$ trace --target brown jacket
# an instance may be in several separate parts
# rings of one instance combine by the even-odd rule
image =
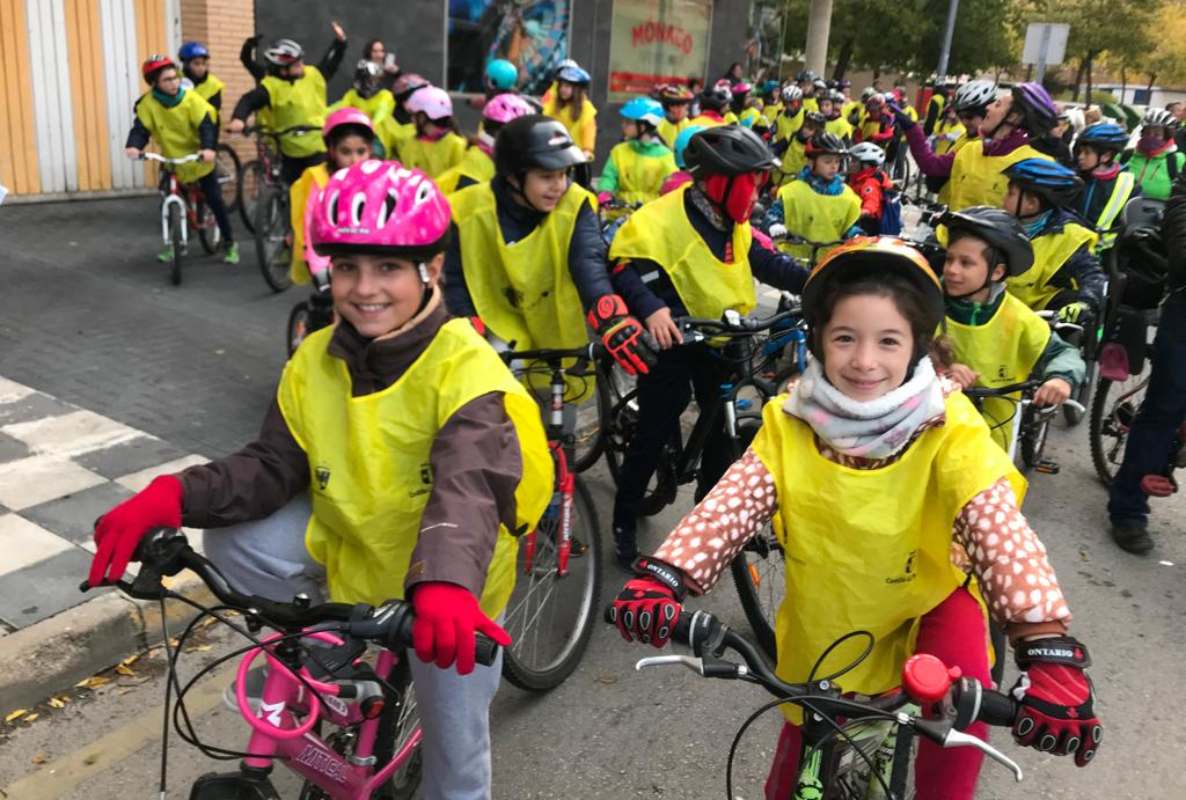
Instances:
[[[501,522],[514,532],[516,516],[515,491],[522,474],[522,460],[516,432],[505,410],[501,392],[482,395],[461,407],[438,432],[429,456],[435,482],[422,516],[421,532],[405,582],[407,590],[419,582],[444,581],[460,585],[480,596]],[[293,437],[274,399],[256,441],[224,458],[183,471],[179,476],[184,488],[183,525],[199,528],[216,528],[266,517],[309,488],[310,466],[305,453]],[[364,396],[391,386],[425,350],[442,325],[450,319],[437,290],[426,309],[399,331],[376,340],[366,340],[346,321],[339,322],[329,344],[329,354],[344,361],[351,375],[353,396]]]

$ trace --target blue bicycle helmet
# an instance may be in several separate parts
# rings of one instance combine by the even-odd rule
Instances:
[[[183,43],[178,54],[181,61],[186,62],[198,57],[209,58],[209,52],[207,48],[199,42],[193,41]]]
[[[1075,146],[1086,145],[1100,151],[1109,152],[1122,152],[1127,146],[1129,135],[1125,128],[1117,124],[1108,122],[1099,122],[1085,128],[1075,142]]]
[[[507,91],[514,90],[518,82],[518,70],[510,61],[503,59],[494,59],[487,64],[485,70],[485,77],[490,86],[495,89]]]
[[[587,86],[591,81],[591,77],[587,71],[575,64],[563,67],[557,71],[556,80],[580,86]]]
[[[1010,183],[1017,183],[1022,190],[1036,195],[1044,199],[1047,204],[1057,207],[1069,207],[1083,188],[1083,182],[1074,171],[1052,160],[1040,158],[1029,158],[1015,163],[1002,171]]]
[[[692,137],[696,134],[705,129],[706,126],[698,125],[692,125],[683,129],[676,137],[673,148],[675,161],[678,167],[682,170],[686,169],[686,165],[684,157],[685,152]]]
[[[663,106],[657,101],[646,97],[635,97],[622,106],[620,113],[623,118],[639,122],[644,122],[657,127],[664,118]]]

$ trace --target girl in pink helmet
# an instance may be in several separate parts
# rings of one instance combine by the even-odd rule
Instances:
[[[323,187],[332,173],[371,157],[376,138],[371,119],[364,111],[351,107],[344,107],[330,113],[323,126],[323,136],[327,151],[327,161],[307,168],[290,188],[290,211],[293,234],[293,242],[290,278],[294,284],[309,284],[311,276],[319,291],[328,287],[328,260],[317,256],[307,242],[308,220],[312,210],[311,200],[318,194],[313,189]]]
[[[450,227],[450,206],[428,175],[393,162],[366,160],[335,172],[318,193],[309,233],[316,251],[332,260],[330,289],[338,322],[307,337],[288,362],[258,439],[232,456],[154,480],[147,489],[108,512],[98,525],[91,583],[120,577],[139,539],[154,526],[225,528],[204,533],[205,551],[237,589],[286,602],[301,591],[312,599],[378,605],[390,598],[409,599],[416,614],[406,661],[412,675],[422,725],[423,795],[429,799],[491,797],[491,770],[488,707],[500,683],[500,663],[475,665],[475,632],[481,632],[506,647],[511,639],[498,623],[515,582],[516,533],[535,526],[551,495],[553,468],[537,405],[467,319],[449,318],[438,285]]]
[[[460,163],[437,178],[436,182],[447,195],[473,184],[487,182],[493,178],[496,172],[494,162],[494,142],[499,130],[511,120],[533,113],[532,106],[522,97],[513,93],[503,93],[490,98],[483,107],[482,118],[477,134]]]
[[[453,118],[452,100],[444,89],[433,86],[426,86],[415,91],[408,100],[406,106],[411,115],[416,131],[415,136],[400,145],[399,160],[407,166],[420,169],[435,179],[460,162],[464,156],[467,145],[466,139],[458,133]]]

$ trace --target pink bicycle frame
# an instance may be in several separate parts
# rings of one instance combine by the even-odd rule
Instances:
[[[247,751],[253,755],[244,759],[245,766],[267,770],[272,766],[273,758],[283,758],[288,767],[329,794],[333,800],[366,800],[412,757],[422,738],[418,727],[389,763],[376,772],[371,761],[379,725],[379,719],[364,719],[358,705],[338,700],[339,685],[314,680],[306,668],[301,668],[300,675],[327,700],[323,703],[310,694],[287,666],[265,649],[256,648],[247,653],[239,665],[236,690],[239,709],[253,731]],[[360,725],[353,759],[337,753],[311,730],[320,717],[339,727]],[[245,679],[251,665],[261,653],[266,655],[269,667],[258,712],[252,710],[245,692]],[[387,680],[397,663],[398,654],[384,648],[378,655],[375,672],[380,679]],[[342,640],[330,633],[312,633],[309,637],[339,645]],[[265,645],[274,643],[282,637],[278,633],[264,640]],[[293,708],[304,714],[304,720],[298,724]]]

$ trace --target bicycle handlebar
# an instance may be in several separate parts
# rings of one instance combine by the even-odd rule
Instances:
[[[269,129],[261,125],[245,126],[241,132],[244,136],[255,134],[267,136],[278,139],[284,136],[295,135],[316,131],[321,131],[321,127],[316,126],[298,125],[283,129],[278,131]]]
[[[201,158],[200,153],[194,153],[178,158],[172,158],[166,157],[154,152],[142,151],[138,160],[145,160],[156,161],[166,165],[179,165],[196,161]]]
[[[737,313],[727,311],[722,319],[713,319],[689,317],[678,317],[673,320],[683,334],[696,333],[710,337],[723,336],[747,336],[766,331],[782,322],[802,315],[801,306],[795,305],[764,319],[744,317]]]
[[[162,577],[175,575],[186,569],[193,571],[207,586],[222,605],[266,622],[270,626],[286,632],[336,632],[359,639],[375,641],[386,649],[402,651],[410,645],[414,615],[411,604],[405,601],[389,600],[377,608],[366,604],[327,603],[311,606],[301,602],[285,603],[237,592],[213,563],[193,550],[183,533],[175,529],[158,528],[149,532],[140,543],[132,559],[141,562],[141,571],[131,583],[122,580],[112,584],[134,598],[157,601],[170,595],[162,584]],[[476,662],[488,666],[494,663],[500,646],[479,632],[476,636]],[[92,588],[85,581],[79,588],[84,592]]]
[[[504,362],[508,364],[515,360],[530,361],[544,361],[550,364],[556,364],[565,359],[577,359],[579,364],[599,360],[609,354],[603,345],[597,342],[590,342],[579,347],[566,349],[548,348],[540,348],[529,350],[513,350],[514,342],[511,342],[511,349],[498,353]]]
[[[963,393],[971,399],[981,399],[995,397],[1003,397],[1016,393],[1032,393],[1043,385],[1045,381],[1033,379],[1000,387],[971,387],[963,389]],[[1086,413],[1086,407],[1072,398],[1068,398],[1060,404],[1070,407],[1080,413]],[[1039,409],[1044,412],[1048,409],[1052,411],[1059,406],[1044,406]]]

